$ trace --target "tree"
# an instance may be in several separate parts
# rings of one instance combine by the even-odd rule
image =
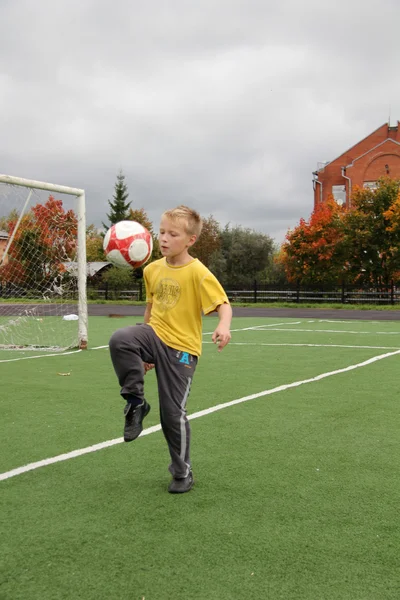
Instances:
[[[121,268],[113,266],[103,274],[102,280],[108,283],[112,289],[119,290],[125,289],[130,289],[132,285],[133,281],[133,270],[128,268]]]
[[[0,280],[5,281],[11,281],[20,285],[29,287],[42,286],[47,282],[51,284],[66,271],[65,263],[74,260],[76,252],[77,236],[77,218],[73,210],[65,211],[61,200],[56,200],[51,194],[46,203],[35,205],[21,220],[15,234],[9,253],[9,260],[7,264],[0,268]],[[8,232],[11,236],[17,224],[17,218],[8,222]]]
[[[395,264],[393,276],[396,281],[400,281],[400,188],[396,198],[389,208],[384,214],[385,219],[388,221],[387,230],[391,238],[391,242],[392,242],[390,250]]]
[[[214,252],[210,259],[209,268],[211,271],[223,285],[234,283],[234,281],[228,281],[226,276],[227,266],[227,260],[224,255],[220,247],[220,249]]]
[[[88,262],[104,261],[106,260],[103,248],[103,241],[104,239],[102,235],[98,233],[94,225],[92,224],[87,227],[86,234],[86,256]]]
[[[376,190],[356,188],[352,196],[352,206],[345,216],[344,221],[346,252],[348,259],[348,270],[354,281],[363,285],[368,285],[378,288],[386,288],[395,274],[400,269],[400,257],[398,248],[400,244],[400,230],[398,226],[400,181],[382,177],[378,182]]]
[[[220,279],[222,284],[225,285],[233,283],[246,286],[253,284],[254,280],[262,278],[273,252],[273,240],[268,235],[249,229],[238,226],[231,228],[229,224],[221,231],[221,248],[212,255],[210,263],[210,268]]]
[[[129,219],[129,210],[131,202],[127,201],[129,195],[127,189],[125,182],[125,176],[121,170],[118,174],[113,197],[113,201],[107,200],[111,210],[107,217],[111,225],[121,221]],[[103,223],[103,226],[107,231],[109,227]]]
[[[9,224],[12,222],[17,222],[19,216],[17,210],[13,209],[12,209],[8,216],[6,216],[0,217],[0,230],[2,230],[8,232],[9,228]]]
[[[195,245],[190,248],[190,253],[193,257],[197,258],[208,267],[210,266],[213,254],[219,250],[221,246],[221,232],[219,224],[211,214],[208,218],[203,218],[203,225],[201,234]]]
[[[281,286],[287,285],[288,281],[285,270],[284,266],[280,260],[280,249],[278,246],[274,245],[273,253],[270,258],[269,264],[267,266],[265,273],[264,281],[271,285]]]
[[[289,281],[308,286],[318,285],[335,284],[344,276],[344,267],[345,263],[343,249],[343,217],[345,209],[337,204],[331,196],[326,202],[317,206],[308,221],[301,219],[298,226],[288,232],[285,241],[277,258],[278,263],[283,265]]]
[[[154,236],[153,225],[144,209],[145,208],[135,209],[130,208],[129,213],[127,219],[139,223],[143,226]]]

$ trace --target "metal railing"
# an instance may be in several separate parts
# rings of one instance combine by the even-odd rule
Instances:
[[[306,290],[267,290],[238,289],[234,290],[227,290],[227,294],[231,302],[246,302],[255,303],[272,302],[305,303],[309,302],[316,303],[361,304],[395,304],[400,303],[400,291],[387,291],[355,290],[337,290],[326,291]]]
[[[391,305],[400,304],[400,290],[395,287],[393,283],[385,289],[365,289],[341,285],[331,289],[308,289],[297,287],[284,286],[274,287],[273,285],[254,282],[252,286],[240,286],[228,285],[224,287],[230,302],[261,303],[284,302],[297,304],[306,303],[368,304],[379,305]],[[145,291],[143,281],[140,280],[128,289],[115,289],[108,285],[96,287],[88,287],[88,299],[93,300],[110,300],[145,301]]]

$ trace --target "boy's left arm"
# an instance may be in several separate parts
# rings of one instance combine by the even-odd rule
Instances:
[[[218,351],[220,352],[229,342],[231,338],[230,328],[232,317],[232,309],[230,305],[225,303],[218,306],[216,310],[217,310],[219,319],[219,323],[212,336],[212,341],[218,345]]]

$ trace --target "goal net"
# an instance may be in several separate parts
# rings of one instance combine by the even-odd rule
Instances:
[[[87,344],[86,259],[85,195],[83,190],[7,176],[0,174],[0,349],[65,349],[75,347],[85,348]]]

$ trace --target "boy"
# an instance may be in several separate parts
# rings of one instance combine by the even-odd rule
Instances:
[[[146,306],[143,324],[123,328],[114,333],[110,341],[110,352],[114,368],[121,386],[121,394],[126,401],[124,436],[126,442],[136,439],[143,430],[142,421],[151,409],[144,397],[144,374],[154,367],[157,376],[161,426],[168,445],[171,461],[169,468],[173,478],[168,487],[169,493],[186,493],[194,486],[190,460],[190,428],[186,413],[186,404],[198,358],[201,354],[202,330],[202,314],[218,311],[219,322],[212,336],[212,341],[217,344],[219,352],[227,345],[231,337],[230,330],[232,310],[223,288],[211,272],[197,259],[192,258],[188,251],[200,235],[202,226],[200,215],[195,211],[183,205],[164,213],[161,218],[159,241],[162,258],[148,265],[144,270],[146,293]]]

